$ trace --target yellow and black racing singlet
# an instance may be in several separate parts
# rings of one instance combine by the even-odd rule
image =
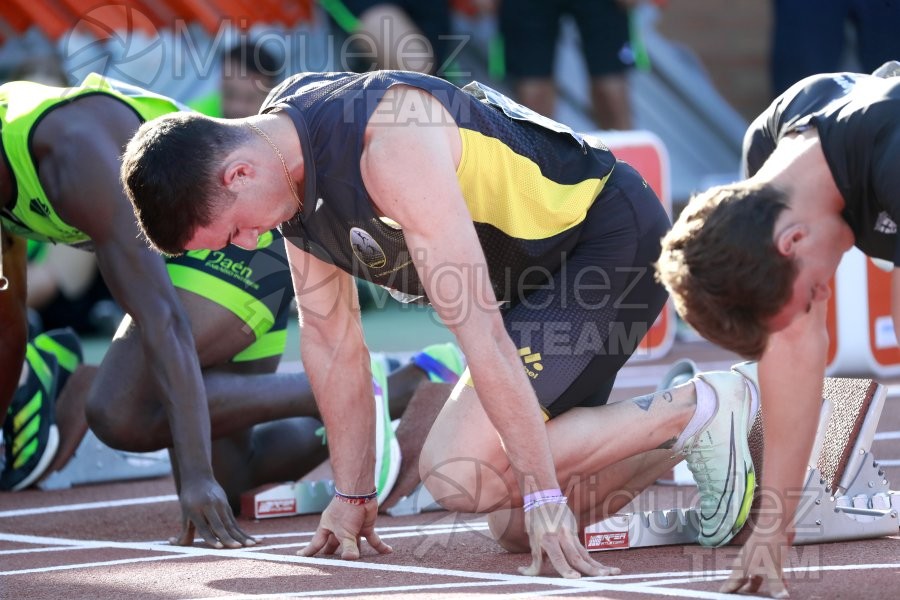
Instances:
[[[179,103],[163,96],[92,73],[88,75],[80,86],[69,88],[52,87],[25,81],[11,82],[0,86],[0,143],[3,157],[12,175],[14,190],[12,204],[0,210],[0,219],[4,228],[23,237],[34,240],[70,244],[88,241],[84,233],[62,221],[55,211],[40,182],[36,161],[32,153],[31,142],[34,131],[42,119],[53,110],[78,98],[99,94],[114,97],[133,109],[142,122],[164,114],[185,109]]]
[[[357,276],[412,297],[425,296],[400,228],[394,223],[378,218],[362,180],[360,168],[364,132],[370,117],[387,90],[398,84],[424,90],[441,102],[461,130],[462,154],[456,175],[485,254],[497,299],[511,301],[519,290],[546,282],[547,275],[558,269],[568,251],[574,247],[588,210],[600,193],[616,162],[611,152],[595,140],[588,141],[566,127],[534,113],[484,85],[473,83],[461,89],[439,78],[407,72],[383,71],[363,74],[342,73],[304,74],[288,79],[271,94],[261,112],[283,111],[293,118],[305,157],[304,212],[281,226],[286,238],[305,250]]]

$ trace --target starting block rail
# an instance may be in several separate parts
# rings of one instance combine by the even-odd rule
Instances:
[[[40,489],[49,490],[67,489],[76,485],[151,478],[166,476],[173,472],[167,450],[145,453],[134,453],[115,450],[100,441],[90,429],[82,440],[73,456],[64,467],[47,475],[37,485]]]
[[[892,492],[884,471],[870,451],[887,394],[886,388],[870,380],[826,378],[820,424],[796,518],[794,544],[811,544],[897,535],[900,527],[900,492]],[[695,507],[613,515],[584,529],[584,543],[588,550],[596,551],[665,545],[695,543],[699,533],[699,515]],[[759,480],[764,477],[762,461],[762,419],[758,413],[751,436],[751,451]],[[759,500],[757,496],[747,525],[735,539],[738,543],[748,535],[759,509]]]

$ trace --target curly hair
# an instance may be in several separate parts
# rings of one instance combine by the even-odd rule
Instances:
[[[127,195],[132,204],[141,231],[151,245],[160,252],[171,255],[181,254],[197,228],[207,226],[212,222],[215,210],[233,195],[217,182],[221,181],[222,162],[225,156],[248,137],[243,128],[229,126],[222,122],[194,113],[172,113],[144,123],[129,142],[123,155],[120,176]]]
[[[704,337],[747,358],[758,359],[766,348],[769,334],[766,324],[790,299],[797,270],[794,260],[780,253],[773,238],[776,219],[788,207],[787,193],[771,185],[743,182],[714,188],[692,198],[669,233],[663,238],[661,256],[656,266],[657,279],[669,290],[679,314]]]

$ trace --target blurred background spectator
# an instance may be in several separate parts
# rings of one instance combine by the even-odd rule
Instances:
[[[450,7],[448,0],[326,0],[321,3],[329,12],[334,20],[353,40],[353,52],[358,55],[351,68],[360,72],[377,69],[402,69],[443,76],[448,58],[448,41],[446,37],[451,31]]]
[[[269,92],[278,82],[278,75],[283,72],[282,66],[272,53],[262,43],[242,37],[240,42],[223,54],[221,60],[221,73],[218,89],[208,95],[188,103],[190,107],[209,116],[229,118],[242,118],[256,114]]]
[[[594,122],[603,129],[629,129],[633,128],[627,72],[634,64],[634,56],[630,44],[629,10],[640,0],[500,0],[499,25],[504,41],[507,74],[514,80],[516,95],[521,102],[537,112],[550,117],[554,116],[557,93],[553,75],[555,53],[562,17],[569,16],[576,23],[580,36],[580,43],[590,77],[590,92]]]
[[[772,98],[778,96],[795,82],[810,75],[851,69],[870,73],[888,60],[900,59],[900,0],[773,0],[773,27],[771,60]],[[848,48],[856,51],[849,53],[850,64],[845,63]]]
[[[43,52],[26,58],[11,70],[7,78],[10,81],[30,81],[52,86],[64,87],[70,84],[70,80],[64,68],[61,57],[57,53],[51,52]]]

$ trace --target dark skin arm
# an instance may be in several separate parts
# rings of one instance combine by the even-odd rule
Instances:
[[[0,292],[0,416],[0,424],[6,416],[8,407],[17,388],[22,365],[24,360],[27,334],[26,297],[27,293],[26,280],[26,240],[4,233],[0,237],[0,241],[3,245],[3,275],[8,281],[8,287]]]
[[[140,331],[145,358],[155,376],[158,395],[167,415],[179,468],[179,494],[182,508],[184,528],[176,543],[192,544],[195,529],[213,547],[238,547],[255,543],[237,525],[224,493],[212,475],[210,418],[200,367],[188,318],[178,299],[161,257],[150,250],[140,236],[131,207],[119,181],[119,158],[125,145],[140,124],[136,115],[122,103],[107,97],[93,95],[51,112],[39,125],[34,137],[34,148],[39,157],[41,182],[60,217],[92,238],[101,273],[114,298],[134,319]]]

